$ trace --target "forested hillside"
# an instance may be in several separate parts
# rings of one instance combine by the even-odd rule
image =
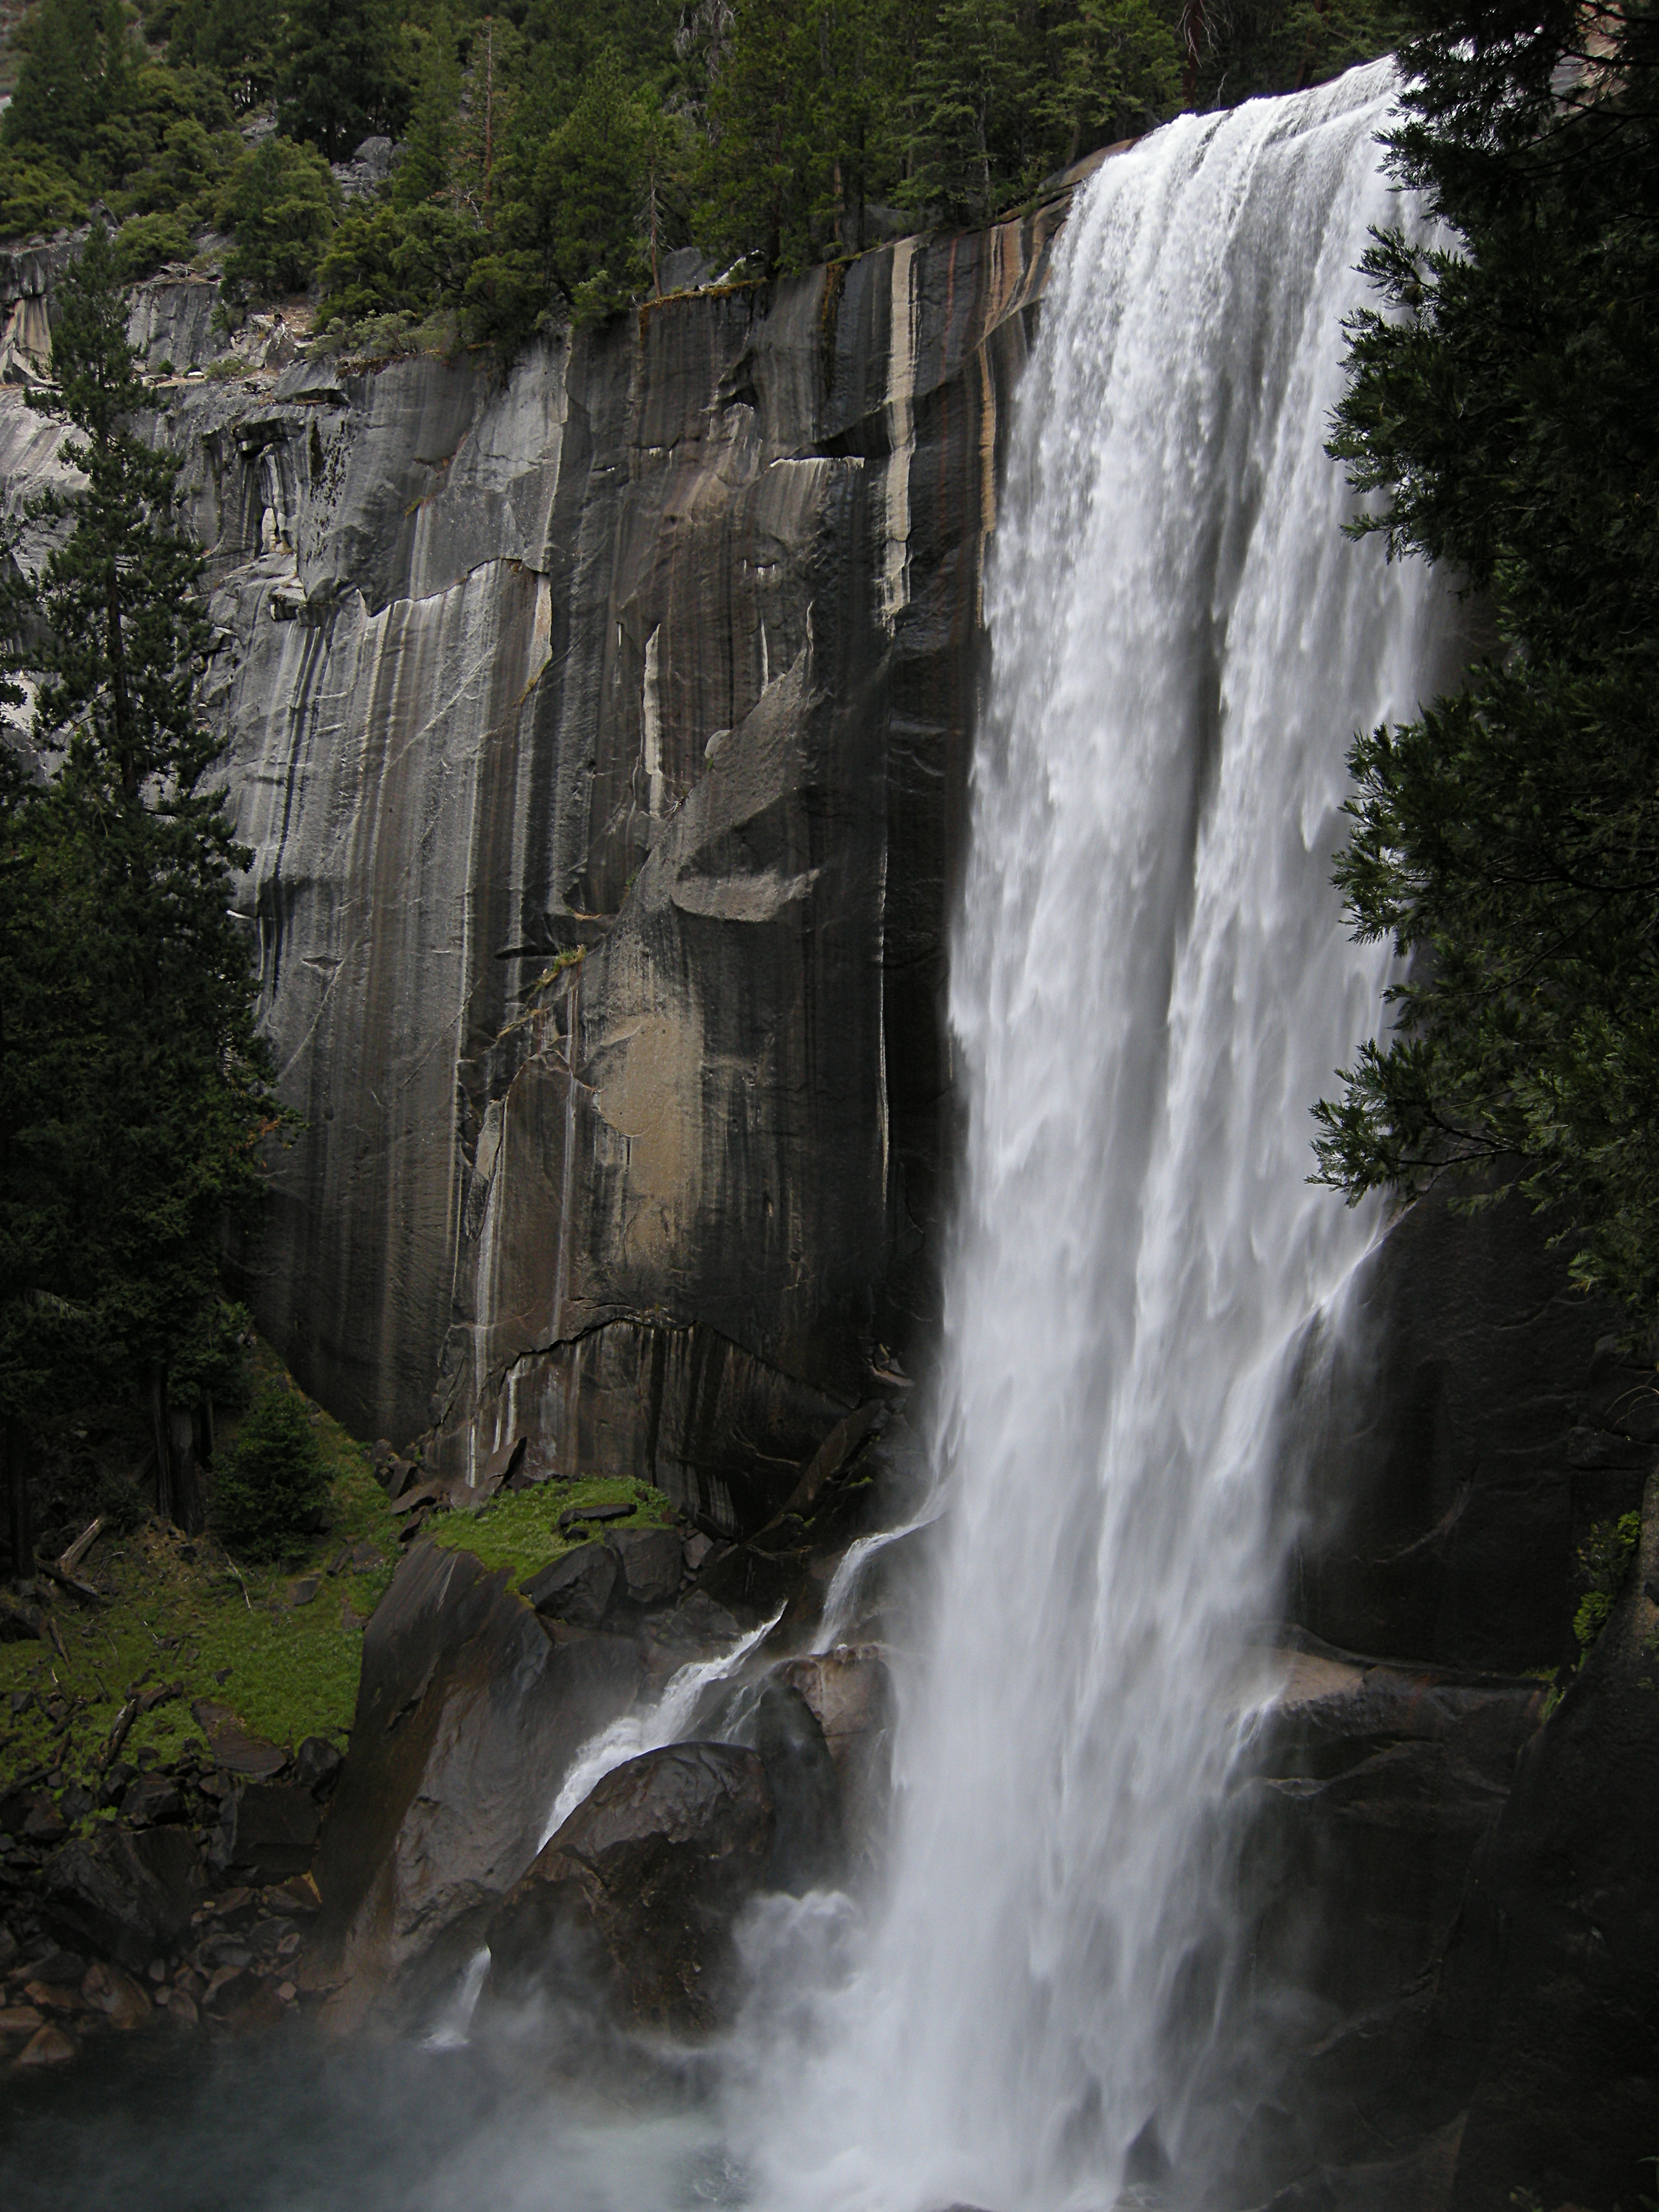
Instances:
[[[982,219],[1019,202],[1048,173],[1176,112],[1306,85],[1391,42],[1391,0],[514,0],[494,15],[469,0],[289,0],[285,9],[240,0],[40,0],[17,36],[16,92],[0,130],[0,235],[21,236],[76,220],[101,203],[118,225],[118,263],[129,277],[204,250],[222,251],[231,299],[288,294],[320,278],[325,319],[453,313],[465,337],[514,344],[550,314],[591,320],[660,285],[665,255],[693,245],[717,272],[759,276],[854,252],[897,230]],[[378,190],[346,200],[331,168],[374,134],[399,141],[399,158]]]

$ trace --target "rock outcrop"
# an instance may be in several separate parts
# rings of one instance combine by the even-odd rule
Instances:
[[[1065,201],[984,234],[897,245],[792,281],[675,297],[499,369],[422,357],[350,372],[322,362],[157,386],[156,435],[182,455],[193,524],[210,553],[220,648],[210,681],[241,834],[256,852],[242,897],[285,1096],[303,1115],[250,1287],[261,1321],[307,1386],[362,1435],[440,1432],[428,1467],[465,1476],[520,1437],[534,1471],[638,1472],[732,1534],[759,1525],[928,1308],[949,1111],[942,948],[983,647],[979,583],[995,512],[999,440]],[[0,458],[13,503],[53,467],[52,428],[0,394]],[[198,302],[179,286],[145,297],[143,340],[152,358],[190,359]],[[14,320],[40,297],[16,271]]]
[[[365,1632],[362,1670],[348,1757],[323,1826],[313,1874],[323,1905],[305,1970],[312,1986],[332,1989],[328,2008],[336,2025],[350,2026],[374,2010],[387,2024],[413,2017],[461,1970],[491,1910],[535,1857],[568,1764],[581,1744],[632,1704],[644,1672],[638,1647],[627,1638],[596,1636],[555,1645],[529,1607],[469,1553],[420,1541],[403,1565]]]
[[[732,1927],[743,1905],[766,1882],[773,1854],[774,1810],[761,1756],[750,1748],[696,1741],[648,1753],[613,1770],[568,1818],[492,1916],[484,1932],[491,1962],[485,1992],[486,2005],[523,2002],[537,1995],[600,1996],[626,2021],[653,2028],[705,2029],[718,2024],[731,1994]]]
[[[143,1972],[153,1959],[173,1952],[186,1932],[205,1889],[200,1857],[191,1836],[181,1828],[161,1826],[137,1833],[116,1831],[67,1844],[46,1867],[43,1887],[47,1917],[59,1936],[136,1972]]]

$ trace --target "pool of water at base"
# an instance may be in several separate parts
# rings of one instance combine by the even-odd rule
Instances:
[[[226,2040],[148,2034],[106,2044],[57,2070],[0,2080],[0,2203],[9,2212],[690,2212],[745,2203],[744,2180],[725,2154],[698,2069],[613,2050],[562,2072],[530,2037],[450,2051],[339,2039],[299,2028]]]

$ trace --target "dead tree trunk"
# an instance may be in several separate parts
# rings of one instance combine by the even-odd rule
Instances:
[[[156,1465],[156,1506],[158,1516],[166,1523],[175,1521],[172,1454],[166,1373],[159,1364],[152,1367],[150,1382],[150,1414]]]
[[[33,1572],[33,1546],[25,1439],[21,1424],[9,1420],[3,1425],[3,1448],[5,1455],[8,1528],[13,1575],[20,1579],[28,1578]]]

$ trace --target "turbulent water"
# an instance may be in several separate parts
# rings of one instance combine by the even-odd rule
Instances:
[[[927,1651],[906,1697],[892,1889],[869,1955],[811,2023],[826,2048],[789,2084],[760,2063],[752,2143],[763,2200],[848,2212],[1111,2204],[1125,2181],[1158,2179],[1183,2197],[1217,2155],[1206,2130],[1246,2033],[1228,1797],[1271,1677],[1246,1663],[1274,1612],[1290,1526],[1280,1420],[1288,1379],[1373,1229],[1309,1182],[1310,1106],[1376,1021],[1385,956],[1347,941],[1329,882],[1352,731],[1416,705],[1441,622],[1431,586],[1340,534],[1349,495],[1323,449],[1367,228],[1398,213],[1376,166],[1391,76],[1377,66],[1310,94],[1174,126],[1101,169],[1068,222],[1019,406],[988,602],[995,676],[975,781],[971,857],[952,961],[951,1012],[970,1115],[964,1204],[949,1277],[936,1452],[951,1510]]]

